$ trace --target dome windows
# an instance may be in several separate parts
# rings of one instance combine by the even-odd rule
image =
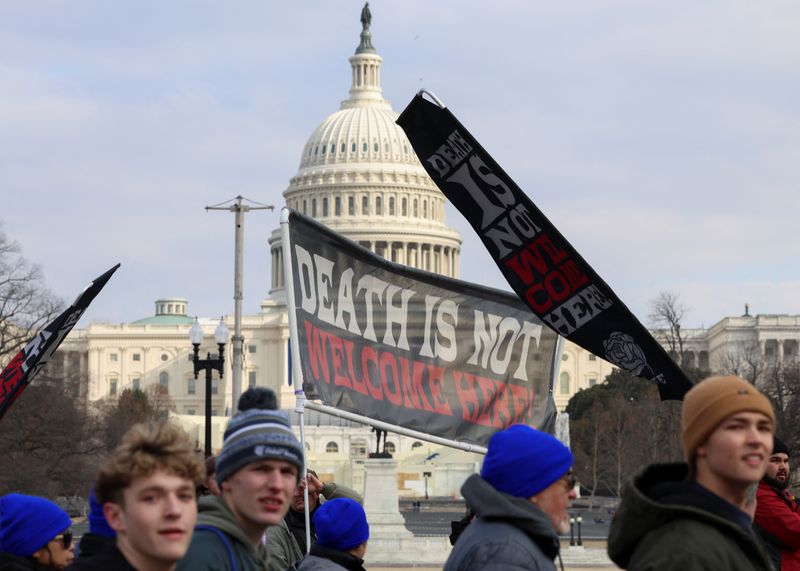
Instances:
[[[329,201],[328,197],[324,197],[322,203],[322,216],[324,217],[328,217],[329,215]],[[332,147],[332,151],[334,148],[336,147]]]
[[[343,154],[346,152],[346,143],[344,142],[342,142],[340,148],[340,153]]]
[[[362,151],[363,153],[367,153],[368,151],[368,144],[365,140],[362,145]]]
[[[378,142],[374,142],[373,147],[374,152],[377,153],[379,152],[379,146]]]
[[[361,210],[362,208],[362,214],[366,214],[365,215],[369,214],[369,199],[367,196],[363,196],[362,199],[362,205]]]
[[[378,195],[375,200],[375,211],[376,215],[383,215],[383,211],[382,198]]]
[[[351,153],[356,153],[357,149],[357,146],[355,142],[352,142],[351,147]]]
[[[326,151],[326,145],[324,144],[322,145],[321,154],[324,155],[325,155]]]
[[[395,198],[390,196],[389,201],[389,213],[390,217],[395,215]]]

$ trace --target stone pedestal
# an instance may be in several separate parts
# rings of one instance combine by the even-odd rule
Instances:
[[[370,458],[365,461],[365,473],[364,506],[370,527],[370,538],[410,538],[414,535],[405,527],[405,521],[399,510],[399,499],[397,489],[397,462],[392,458]]]
[[[446,560],[450,550],[449,540],[445,537],[415,537],[405,526],[405,521],[399,510],[399,501],[397,489],[397,462],[391,458],[370,458],[365,461],[365,473],[364,506],[370,528],[370,537],[365,560],[369,566],[381,565],[408,566],[423,564],[440,568]]]

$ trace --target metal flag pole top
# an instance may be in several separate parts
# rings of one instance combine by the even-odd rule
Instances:
[[[291,368],[296,400],[295,411],[298,415],[301,445],[304,456],[304,472],[303,477],[306,483],[304,490],[304,506],[306,537],[306,553],[310,551],[311,544],[310,527],[310,515],[308,495],[308,472],[304,423],[304,411],[306,404],[306,400],[303,388],[304,383],[300,358],[297,329],[296,307],[291,252],[289,221],[290,210],[285,207],[281,211],[280,225],[281,231],[281,245],[285,278],[284,283],[287,303],[290,338],[290,360],[294,364]]]
[[[242,392],[243,350],[244,340],[241,329],[242,311],[241,307],[242,303],[243,253],[243,235],[244,213],[254,210],[274,210],[273,206],[258,203],[238,195],[234,199],[215,205],[205,207],[206,211],[213,210],[227,210],[235,213],[235,252],[234,275],[234,299],[235,303],[234,320],[234,334],[232,338],[232,358],[231,369],[232,402],[229,411],[231,418],[237,410],[239,398]],[[244,205],[242,200],[248,200],[252,205]]]
[[[434,93],[427,89],[423,88],[418,91],[418,96],[428,95],[428,97],[442,109],[446,109],[446,106]]]

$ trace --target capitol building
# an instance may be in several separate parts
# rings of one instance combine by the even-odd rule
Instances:
[[[381,90],[382,58],[373,46],[368,23],[363,27],[356,51],[349,59],[352,82],[348,98],[313,131],[300,152],[299,167],[283,194],[287,206],[313,218],[388,260],[455,278],[459,277],[462,241],[458,233],[445,222],[445,198],[423,169],[402,129],[394,123],[398,116]],[[88,402],[114,398],[126,389],[143,390],[158,384],[174,403],[176,419],[203,445],[205,386],[202,377],[195,381],[188,332],[192,322],[190,298],[167,297],[155,301],[153,314],[131,323],[109,324],[93,323],[71,333],[55,356],[66,374],[78,374],[84,381],[80,393]],[[243,389],[259,385],[275,391],[283,408],[293,410],[296,400],[289,384],[288,327],[280,233],[276,228],[267,244],[272,258],[271,277],[258,313],[242,315],[242,333],[244,337]],[[398,487],[400,495],[455,495],[464,479],[479,468],[480,456],[446,448],[390,433],[386,447],[398,459]],[[359,489],[363,484],[363,461],[375,442],[369,428],[312,411],[305,411],[306,437],[309,463],[323,479],[340,481]],[[573,344],[566,343],[551,395],[560,411],[575,392],[601,382],[613,369],[609,363]],[[231,358],[228,354],[224,376],[212,382],[212,449],[218,449],[231,407]],[[796,353],[800,332],[800,318],[794,318],[789,342],[764,342],[761,347],[782,355]],[[199,318],[207,337],[200,354],[217,353],[212,334],[218,319]],[[707,361],[717,345],[694,336],[698,359]],[[232,331],[232,315],[225,320]],[[723,334],[713,329],[716,339]]]

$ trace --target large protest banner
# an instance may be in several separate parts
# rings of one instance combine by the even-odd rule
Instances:
[[[25,346],[9,363],[0,375],[0,420],[7,411],[37,374],[44,366],[66,336],[78,321],[91,302],[105,285],[121,264],[118,264],[91,282],[78,297],[73,304],[52,321]]]
[[[609,287],[477,141],[446,108],[430,102],[418,94],[398,118],[397,123],[404,129],[422,164],[437,185],[475,229],[512,288],[547,325],[578,345],[631,373],[655,381],[662,399],[681,399],[693,384],[665,351]]]
[[[461,442],[485,444],[491,434],[513,423],[525,423],[553,432],[556,408],[550,394],[558,335],[546,328],[515,295],[391,263],[310,219],[291,210],[288,219],[293,291],[298,338],[291,341],[299,350],[306,397],[320,399],[327,405],[405,428]]]

